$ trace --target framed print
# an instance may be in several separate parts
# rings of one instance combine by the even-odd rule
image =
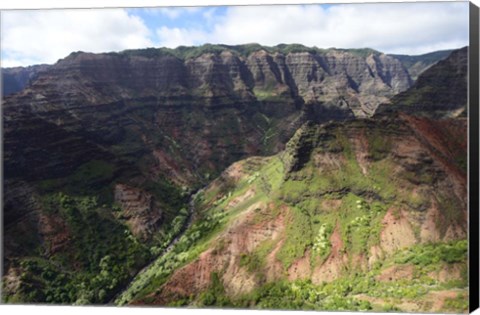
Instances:
[[[3,170],[2,211],[2,304],[86,306],[292,310],[368,312],[465,313],[478,309],[478,75],[478,6],[467,1],[431,2],[159,6],[141,7],[7,9],[1,10],[1,50]]]

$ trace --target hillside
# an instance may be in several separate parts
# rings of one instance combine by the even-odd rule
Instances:
[[[453,117],[461,115],[465,117],[467,113],[467,99],[468,83],[467,79],[468,71],[468,46],[451,53],[448,58],[440,61],[434,66],[422,73],[411,88],[394,96],[388,104],[382,104],[377,108],[376,113],[381,113],[385,111],[399,111],[409,112],[429,117]]]
[[[401,61],[402,63],[407,69],[413,81],[416,81],[420,74],[435,64],[439,61],[445,59],[451,54],[452,50],[443,50],[441,51],[437,51],[425,54],[412,56],[408,55],[403,55],[391,54],[389,55]]]
[[[305,124],[287,144],[286,150],[272,157],[253,157],[234,164],[196,197],[196,214],[193,224],[174,249],[134,282],[119,299],[118,303],[239,307],[286,309],[405,311],[425,312],[464,311],[466,306],[454,301],[465,301],[467,290],[466,172],[463,161],[466,154],[466,139],[458,136],[466,133],[466,120],[447,120],[441,122],[403,115],[386,119],[354,121],[342,124],[330,123],[322,126]]]

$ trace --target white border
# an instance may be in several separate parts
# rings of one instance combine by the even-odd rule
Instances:
[[[398,2],[452,2],[452,0],[421,1],[415,0],[391,1],[393,0],[315,0],[227,0],[140,0],[82,0],[84,1],[72,0],[67,1],[61,0],[44,0],[40,1],[30,0],[23,0],[9,1],[7,0],[0,3],[0,9],[29,9],[66,8],[98,8],[121,7],[134,7],[173,6],[199,6],[238,5],[249,5],[272,4],[295,4],[318,3],[361,3]],[[478,4],[480,0],[473,0],[473,2]],[[461,2],[466,2],[462,0],[455,0]]]

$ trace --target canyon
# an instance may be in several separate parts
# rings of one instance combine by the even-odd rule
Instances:
[[[179,305],[319,309],[383,309],[390,306],[412,311],[463,310],[466,270],[467,65],[467,48],[414,57],[387,55],[371,49],[322,49],[293,45],[263,46],[251,44],[236,46],[218,45],[137,50],[98,54],[75,52],[53,65],[1,71],[5,82],[16,83],[3,90],[4,158],[4,302],[13,303],[103,304],[114,299],[116,304]],[[437,293],[446,295],[442,303],[429,303]],[[311,297],[297,298],[304,289],[314,293]],[[277,292],[285,292],[285,304],[279,304]],[[421,261],[414,260],[417,252],[429,257]],[[353,289],[344,288],[347,280],[353,282]],[[383,297],[386,287],[394,293]],[[363,284],[362,275],[371,281]]]

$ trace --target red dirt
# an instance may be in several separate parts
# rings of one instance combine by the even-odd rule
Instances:
[[[300,258],[294,261],[288,270],[288,277],[289,281],[293,281],[299,279],[307,279],[311,277],[312,269],[311,271],[310,260],[310,250],[307,250],[304,255]]]
[[[312,276],[312,281],[314,284],[318,284],[322,282],[327,282],[332,281],[339,277],[342,271],[345,267],[348,262],[348,257],[340,251],[343,247],[343,243],[339,229],[339,225],[337,222],[335,229],[330,238],[331,248],[330,254],[327,259],[322,265],[315,267]]]
[[[274,220],[255,223],[255,209],[266,207],[258,203],[251,206],[234,221],[227,230],[217,237],[210,249],[202,253],[197,260],[176,271],[162,289],[152,295],[154,299],[153,304],[165,304],[178,298],[197,294],[210,286],[210,277],[213,272],[218,272],[222,279],[227,294],[234,295],[250,292],[258,283],[256,276],[248,272],[245,267],[240,266],[241,255],[250,253],[265,240],[277,240],[281,236],[285,226],[284,218],[286,209],[282,208],[281,212]],[[225,245],[215,251],[215,246],[219,241]],[[281,246],[282,241],[279,241],[274,251]],[[269,254],[271,260],[274,254]],[[274,265],[274,269],[279,267]]]
[[[392,207],[387,212],[382,222],[384,227],[380,235],[380,245],[384,252],[391,254],[397,250],[411,246],[415,244],[416,240],[412,227],[410,223],[406,218],[405,214],[401,209],[397,209]]]

